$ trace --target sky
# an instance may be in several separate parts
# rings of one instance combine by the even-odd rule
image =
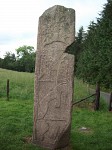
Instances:
[[[24,45],[33,46],[36,50],[37,44],[38,22],[39,16],[41,16],[46,9],[55,5],[62,5],[68,8],[72,8],[75,9],[76,13],[76,33],[82,25],[86,31],[88,29],[87,28],[91,21],[96,21],[96,18],[99,17],[99,13],[103,10],[103,5],[108,1],[106,0],[0,0],[0,57],[3,58],[7,51],[8,52],[15,53],[15,49],[19,48],[19,47]]]

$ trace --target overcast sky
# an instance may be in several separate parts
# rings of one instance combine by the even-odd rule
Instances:
[[[103,7],[103,5],[108,1],[106,0],[0,0],[0,57],[4,57],[2,56],[7,52],[5,51],[13,52],[20,46],[27,45],[34,46],[36,50],[37,37],[38,21],[39,16],[45,11],[45,10],[54,5],[62,5],[66,7],[75,9],[76,13],[76,33],[80,27],[83,26],[85,30],[86,30],[91,21],[95,20],[99,15],[97,14],[102,11]]]

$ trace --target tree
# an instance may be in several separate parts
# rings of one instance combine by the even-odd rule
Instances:
[[[36,56],[35,51],[33,46],[29,46],[23,45],[25,46],[19,47],[20,48],[16,49],[17,55],[17,67],[19,68],[16,68],[20,71],[29,72],[34,72],[35,64],[35,58]]]
[[[87,33],[83,43],[83,49],[84,49],[80,57],[80,60],[78,61],[77,76],[84,79],[84,80],[88,82],[93,83],[99,82],[99,83],[107,88],[112,88],[112,76],[111,78],[112,70],[112,47],[112,40],[111,36],[112,30],[112,1],[110,0],[108,0],[107,4],[105,4],[103,10],[100,15],[100,18],[97,19],[97,23],[91,22],[91,24],[89,25]]]
[[[77,63],[79,59],[80,55],[83,51],[83,42],[85,38],[85,34],[86,35],[84,30],[83,27],[84,26],[80,27],[78,32],[75,38],[75,41],[72,43],[73,44],[68,47],[66,52],[71,54],[75,56],[75,62],[74,67],[74,71],[76,71],[77,67]]]
[[[4,59],[0,58],[0,68],[2,68],[3,60]]]
[[[30,72],[34,72],[35,68],[35,60],[36,54],[33,46],[25,46],[27,45],[20,47],[17,49],[16,48],[17,56],[15,56],[15,54],[10,52],[6,52],[4,59],[0,59],[0,67],[6,69],[14,70],[17,71]]]
[[[15,65],[16,59],[15,54],[10,52],[6,52],[4,59],[2,61],[2,68],[13,70],[15,70]]]

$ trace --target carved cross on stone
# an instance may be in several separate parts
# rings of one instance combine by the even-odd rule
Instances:
[[[75,11],[72,9],[66,8],[62,6],[57,5],[52,7],[45,11],[39,19],[38,37],[37,42],[37,53],[35,71],[35,79],[34,102],[34,119],[33,138],[33,142],[38,145],[42,147],[52,149],[56,149],[66,147],[69,143],[70,136],[71,120],[72,102],[73,96],[74,64],[74,56],[65,52],[68,47],[74,42],[75,34]]]

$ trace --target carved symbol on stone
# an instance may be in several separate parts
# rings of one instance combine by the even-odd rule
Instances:
[[[34,108],[34,125],[33,138],[33,142],[42,147],[53,149],[64,147],[69,144],[69,140],[71,121],[71,116],[73,89],[74,56],[69,54],[65,53],[67,47],[73,43],[74,39],[75,31],[74,32],[75,26],[75,11],[72,9],[68,9],[62,6],[54,6],[43,13],[39,20],[39,26],[37,46],[37,59],[35,69],[36,67],[35,75]]]

